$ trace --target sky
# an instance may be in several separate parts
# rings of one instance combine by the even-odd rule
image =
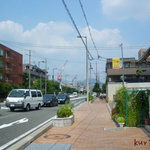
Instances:
[[[60,73],[63,68],[63,80],[70,81],[76,76],[76,80],[84,80],[86,77],[86,50],[80,38],[77,38],[78,34],[61,0],[0,0],[0,43],[5,45],[14,50],[17,51],[23,55],[23,63],[28,63],[29,61],[28,51],[31,50],[31,60],[32,64],[39,65],[42,69],[46,65],[40,61],[47,59],[47,66],[50,80],[53,73],[53,69],[56,68],[55,73],[55,80],[57,77],[57,73]],[[81,0],[82,5],[88,22],[92,37],[96,47],[95,49],[92,41],[89,32],[82,10],[80,6],[79,0],[64,0],[76,25],[81,35],[87,37],[87,45],[90,53],[94,59],[90,61],[93,69],[91,71],[91,77],[95,79],[96,69],[96,62],[97,66],[98,78],[101,82],[105,83],[105,67],[107,58],[121,58],[121,49],[119,45],[123,42],[123,49],[124,57],[134,57],[138,60],[138,51],[142,48],[146,48],[150,47],[150,41],[149,37],[150,33],[150,0]],[[103,58],[97,59],[97,52]],[[64,68],[63,66],[67,59],[67,63]]]

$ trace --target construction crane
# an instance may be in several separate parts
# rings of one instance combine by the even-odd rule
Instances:
[[[62,92],[61,80],[62,82],[62,74],[68,61],[69,60],[66,60],[62,68],[61,69],[60,73],[57,73],[58,75],[57,79],[59,82],[60,83],[59,86]]]

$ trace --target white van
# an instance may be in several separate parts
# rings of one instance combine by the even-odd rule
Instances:
[[[5,103],[7,107],[9,107],[11,111],[14,111],[14,109],[19,108],[26,109],[24,110],[29,111],[31,109],[40,109],[43,104],[43,96],[41,91],[40,90],[30,89],[13,89],[9,94],[6,100],[6,103]]]

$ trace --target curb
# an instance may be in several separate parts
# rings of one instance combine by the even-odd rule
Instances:
[[[28,146],[35,140],[47,131],[53,127],[53,118],[56,116],[52,117],[52,120],[51,120],[47,123],[38,129],[32,132],[32,133],[25,137],[20,140],[14,144],[5,148],[1,149],[4,150],[4,149],[11,150],[23,150]],[[76,107],[75,107],[73,111],[77,109],[84,104],[86,103],[82,103],[80,104]]]
[[[29,135],[21,140],[14,144],[8,148],[6,149],[9,150],[24,150],[25,148],[26,147],[32,143],[30,142],[32,142],[43,134],[48,130],[53,127],[53,121],[50,121],[50,122],[40,128]]]

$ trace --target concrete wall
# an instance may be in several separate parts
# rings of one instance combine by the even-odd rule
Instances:
[[[114,96],[117,90],[122,87],[122,82],[116,83],[108,82],[106,91],[107,95],[107,101],[109,96],[109,101],[112,102],[114,101]],[[137,88],[146,89],[150,89],[150,82],[143,82],[139,83],[125,83],[125,87],[127,87],[127,89],[139,89]]]

